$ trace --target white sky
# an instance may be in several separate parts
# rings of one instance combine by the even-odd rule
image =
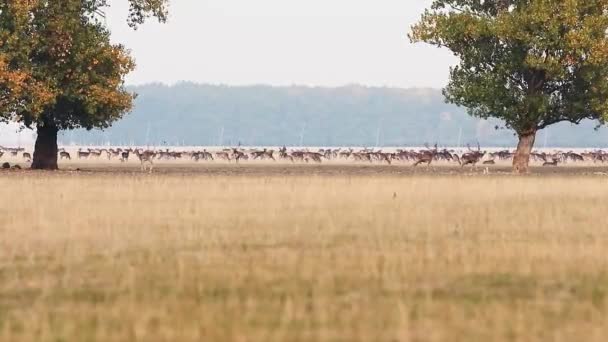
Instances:
[[[448,69],[456,60],[448,51],[421,44],[411,45],[406,36],[412,23],[418,19],[424,8],[431,4],[431,0],[171,0],[171,16],[169,24],[150,23],[133,32],[125,23],[127,9],[125,0],[112,0],[113,7],[109,10],[108,21],[115,41],[123,43],[131,49],[139,67],[128,78],[128,84],[140,84],[152,82],[174,83],[180,81],[191,81],[203,83],[238,85],[249,84],[337,86],[354,83],[373,86],[420,87],[443,87],[447,81]]]

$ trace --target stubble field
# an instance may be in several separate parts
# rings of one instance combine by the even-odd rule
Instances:
[[[502,341],[604,341],[608,340],[608,177],[600,175],[552,175],[524,177],[438,173],[356,172],[307,172],[295,167],[290,173],[230,168],[228,172],[163,172],[148,174],[137,172],[0,172],[0,341]]]

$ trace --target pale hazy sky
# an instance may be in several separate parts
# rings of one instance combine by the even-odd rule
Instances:
[[[171,0],[171,15],[169,24],[148,23],[134,33],[125,23],[127,9],[125,0],[112,0],[113,6],[107,17],[115,41],[123,43],[132,50],[138,65],[137,70],[127,78],[129,84],[156,82],[174,83],[180,81],[191,81],[204,83],[238,85],[249,84],[337,86],[354,83],[373,86],[420,87],[442,87],[446,83],[449,67],[456,60],[448,51],[421,44],[412,45],[407,38],[410,25],[415,22],[432,0]]]

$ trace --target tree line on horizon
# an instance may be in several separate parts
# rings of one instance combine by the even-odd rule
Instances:
[[[174,85],[153,84],[129,87],[130,91],[138,93],[133,112],[106,130],[64,132],[59,138],[61,144],[94,145],[178,146],[235,146],[239,144],[249,146],[354,146],[371,147],[394,146],[421,146],[425,143],[451,147],[481,144],[490,147],[512,148],[518,141],[511,130],[495,129],[503,123],[495,119],[486,120],[469,116],[465,109],[446,103],[440,89],[404,89],[377,87],[349,86],[335,88],[315,87],[234,86],[208,85],[185,82]],[[587,121],[578,126],[565,122],[549,128],[539,136],[539,147],[582,147],[599,148],[608,146],[608,129],[594,130],[596,123]]]

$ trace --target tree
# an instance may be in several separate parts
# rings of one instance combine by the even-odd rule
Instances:
[[[147,19],[151,17],[156,17],[161,22],[166,22],[168,15],[168,0],[129,0],[130,6],[128,22],[130,26],[136,28],[140,24],[141,24]],[[106,0],[103,0],[103,6],[106,6]]]
[[[131,109],[134,95],[125,90],[124,77],[135,68],[133,61],[124,46],[110,43],[110,33],[98,18],[107,4],[106,0],[30,0],[26,1],[11,1],[0,4],[0,120],[18,122],[29,128],[36,128],[38,135],[35,146],[32,169],[57,169],[57,135],[60,130],[83,128],[89,130],[95,128],[107,128]],[[131,0],[129,23],[134,28],[150,16],[156,16],[161,21],[166,21],[166,0]]]
[[[419,22],[412,27],[409,39],[414,42],[425,42],[450,49],[460,60],[458,65],[450,69],[450,81],[444,92],[447,101],[468,108],[469,114],[484,119],[492,117],[502,119],[506,128],[513,129],[520,139],[513,162],[514,171],[518,173],[528,172],[529,160],[537,132],[552,124],[565,121],[577,124],[586,119],[598,120],[601,125],[608,116],[608,0],[589,0],[581,1],[559,0],[434,0],[430,8],[425,11]]]

